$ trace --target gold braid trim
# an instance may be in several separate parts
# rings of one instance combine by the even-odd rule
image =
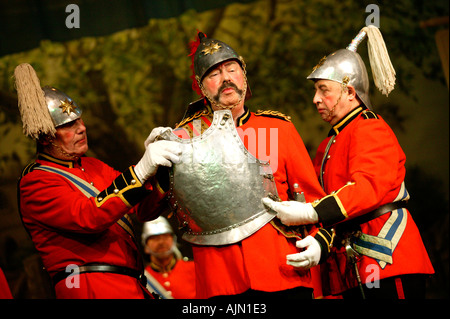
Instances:
[[[372,111],[368,110],[366,110],[361,113],[361,114],[364,118],[365,119],[378,119],[378,118],[377,114]]]
[[[175,128],[178,128],[189,122],[193,120],[209,114],[210,113],[208,109],[204,109],[206,110],[196,112],[195,114],[190,117],[183,119],[179,124],[178,122],[175,126]]]
[[[255,115],[260,116],[264,116],[273,117],[288,121],[289,122],[291,122],[291,117],[284,114],[278,111],[268,110],[258,110],[256,113],[255,111]]]
[[[287,226],[283,224],[282,224],[280,220],[276,218],[275,218],[270,221],[271,225],[283,235],[287,238],[292,238],[301,239],[305,237],[303,235],[302,237],[302,232],[300,228],[300,226]]]

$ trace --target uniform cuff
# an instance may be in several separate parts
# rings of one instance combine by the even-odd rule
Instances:
[[[129,167],[126,171],[121,174],[113,181],[111,185],[97,195],[96,199],[96,203],[98,207],[99,207],[109,200],[117,197],[121,199],[127,207],[133,207],[138,203],[146,196],[149,194],[149,190],[140,182],[133,169],[133,167]]]
[[[328,257],[330,252],[330,248],[332,244],[333,238],[332,234],[324,228],[320,228],[314,237],[319,243],[321,247],[321,255],[320,259],[319,264],[325,261]]]
[[[336,194],[332,194],[324,197],[317,201],[312,203],[313,206],[319,217],[319,219],[323,226],[327,227],[335,224],[347,218],[348,217],[346,211],[341,202]]]

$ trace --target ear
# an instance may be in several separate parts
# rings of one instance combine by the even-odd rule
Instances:
[[[355,90],[353,86],[347,86],[347,91],[349,99],[350,100],[352,100],[356,99],[357,95]]]
[[[39,137],[38,143],[39,143],[44,146],[48,146],[53,140],[53,138],[51,136],[47,135],[43,135]]]

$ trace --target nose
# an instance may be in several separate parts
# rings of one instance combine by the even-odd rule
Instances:
[[[319,96],[318,91],[316,91],[313,99],[313,103],[316,105],[322,101],[320,95]]]
[[[76,126],[77,124],[76,131],[78,134],[83,133],[86,131],[86,126],[85,128],[84,121],[80,118],[76,120]]]
[[[231,81],[231,77],[229,72],[226,70],[222,70],[222,78],[223,82],[227,82]]]

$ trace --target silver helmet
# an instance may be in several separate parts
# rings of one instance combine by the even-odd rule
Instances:
[[[346,49],[341,49],[323,58],[319,62],[313,69],[312,73],[306,78],[310,80],[318,80],[322,79],[334,81],[346,86],[347,85],[354,87],[357,95],[362,102],[368,109],[372,109],[372,105],[369,96],[369,81],[367,69],[361,57],[356,51],[358,46],[366,36],[369,38],[369,54],[370,62],[375,83],[383,94],[388,95],[395,85],[395,71],[392,66],[385,46],[384,41],[378,28],[374,26],[368,26],[363,28],[347,47]]]
[[[146,222],[143,224],[143,228],[141,237],[143,246],[145,246],[148,238],[151,236],[161,235],[164,234],[174,234],[174,232],[170,224],[166,218],[162,216],[160,216],[154,220]]]
[[[16,67],[14,71],[15,85],[18,97],[18,105],[23,125],[23,131],[25,135],[37,140],[44,135],[55,136],[57,127],[80,118],[82,111],[73,100],[63,92],[51,87],[41,87],[39,79],[33,67],[27,63],[22,63]]]
[[[357,95],[367,108],[371,109],[372,108],[369,96],[369,80],[367,71],[363,61],[358,53],[347,49],[341,49],[322,59],[314,70],[306,79],[315,80],[323,79],[330,80],[346,85],[354,87]]]
[[[81,117],[82,111],[79,107],[68,95],[61,91],[53,87],[45,86],[47,87],[42,88],[45,98],[48,109],[52,119],[54,123],[55,128],[73,121]]]
[[[244,65],[242,57],[238,55],[236,51],[224,42],[206,37],[203,33],[199,32],[198,36],[200,40],[200,43],[195,53],[194,58],[194,70],[197,77],[200,82],[207,72],[209,70],[214,66],[222,62],[233,59],[237,60],[242,66]]]

